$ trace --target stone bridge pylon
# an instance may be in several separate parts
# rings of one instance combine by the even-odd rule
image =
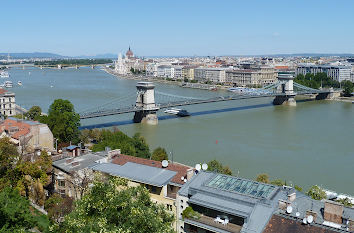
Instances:
[[[151,82],[138,82],[136,86],[137,90],[137,96],[136,103],[135,107],[139,110],[135,112],[134,119],[133,118],[134,123],[144,123],[152,125],[157,125],[158,121],[157,115],[156,113],[159,109],[160,108],[156,106],[155,101],[155,95],[154,91],[155,85]]]
[[[294,77],[292,74],[288,73],[279,73],[278,76],[278,82],[280,83],[277,89],[280,94],[281,95],[277,95],[273,101],[274,106],[275,105],[283,105],[296,106],[296,102],[295,98],[296,94],[294,91],[294,84],[293,79],[294,81]]]

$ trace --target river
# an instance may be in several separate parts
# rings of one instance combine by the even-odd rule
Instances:
[[[286,180],[288,184],[296,184],[307,190],[311,185],[318,184],[325,188],[354,195],[354,105],[350,103],[338,102],[325,100],[319,101],[298,102],[297,107],[273,106],[270,98],[261,99],[233,101],[190,106],[184,107],[192,113],[192,117],[180,118],[169,117],[159,111],[159,124],[154,126],[130,123],[134,114],[129,114],[92,119],[82,120],[82,125],[106,124],[106,126],[116,125],[121,130],[131,136],[139,131],[146,139],[151,149],[161,146],[172,152],[174,161],[192,165],[215,159],[230,167],[235,175],[254,179],[258,173],[268,173],[272,179],[280,178]],[[20,68],[14,68],[9,71],[11,80],[16,84],[18,80],[22,81],[22,86],[15,85],[12,89],[16,94],[16,103],[27,109],[34,105],[38,105],[46,112],[50,104],[57,98],[69,99],[74,105],[77,112],[88,110],[93,110],[104,104],[106,108],[118,107],[118,101],[122,105],[134,105],[136,92],[135,86],[137,81],[117,78],[98,69],[83,68],[58,70],[54,69],[40,69],[32,67]],[[183,88],[176,86],[156,83],[156,92],[167,93],[171,96],[185,96],[197,98],[205,98],[220,95],[216,92]],[[157,102],[162,101],[162,97],[157,97]]]

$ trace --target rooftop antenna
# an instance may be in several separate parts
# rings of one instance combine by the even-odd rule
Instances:
[[[310,216],[307,216],[307,221],[309,224],[313,222],[313,220],[314,220],[312,215],[308,215]]]
[[[288,206],[287,207],[286,211],[288,214],[292,213],[293,209],[294,208],[290,205]]]
[[[168,167],[168,161],[167,160],[163,160],[162,163],[162,167],[164,168]]]
[[[205,172],[208,168],[208,165],[205,163],[202,164],[202,168]]]
[[[195,169],[199,172],[201,169],[201,165],[200,164],[196,164],[195,167]]]

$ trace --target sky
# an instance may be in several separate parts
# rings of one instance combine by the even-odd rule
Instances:
[[[93,55],[100,54],[125,52],[129,45],[137,56],[195,56],[236,55],[255,55],[287,53],[354,53],[354,0],[348,0],[244,0],[202,0],[177,0],[140,0],[62,0],[58,1],[22,0],[2,0],[0,8],[0,52],[49,52],[67,56]]]

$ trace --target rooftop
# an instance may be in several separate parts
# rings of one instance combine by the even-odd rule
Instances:
[[[57,168],[67,173],[69,173],[77,171],[82,169],[87,168],[91,165],[95,164],[95,162],[104,158],[101,155],[97,154],[90,153],[80,156],[61,159],[53,162],[53,167]]]
[[[96,171],[100,171],[111,175],[126,178],[130,180],[159,187],[166,185],[177,173],[176,172],[164,169],[135,163],[131,162],[128,162],[123,165],[119,165],[111,163],[100,163],[92,166],[91,168]]]
[[[119,154],[113,157],[112,163],[119,165],[123,165],[127,163],[127,162],[131,162],[135,163],[149,166],[153,167],[162,168],[162,163],[158,161],[151,160],[132,156]],[[176,175],[172,178],[170,182],[175,183],[179,185],[183,185],[185,182],[181,180],[181,176],[186,177],[187,175],[187,171],[194,168],[188,166],[177,163],[169,163],[169,165],[165,168],[162,169],[166,170],[175,171]]]

